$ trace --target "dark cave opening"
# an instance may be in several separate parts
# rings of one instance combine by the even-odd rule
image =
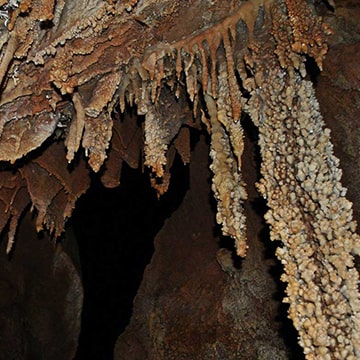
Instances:
[[[113,351],[117,337],[122,333],[129,322],[131,317],[134,298],[140,285],[145,267],[150,261],[154,250],[153,240],[165,221],[180,204],[189,186],[189,167],[184,165],[178,155],[174,162],[171,172],[171,180],[168,192],[158,200],[155,191],[151,188],[148,174],[144,173],[139,169],[135,170],[126,165],[123,166],[120,187],[113,189],[105,189],[97,177],[93,176],[91,188],[88,193],[79,199],[71,221],[71,225],[78,243],[84,291],[84,302],[82,318],[82,324],[76,360],[87,359],[113,359]]]

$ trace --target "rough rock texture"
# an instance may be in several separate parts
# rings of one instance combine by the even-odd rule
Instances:
[[[119,337],[115,351],[115,359],[287,359],[286,348],[279,334],[276,319],[278,302],[270,300],[277,288],[268,272],[271,262],[264,260],[264,250],[259,235],[259,217],[248,205],[253,220],[249,225],[248,238],[251,245],[247,257],[237,269],[235,252],[222,246],[213,231],[215,223],[214,213],[210,201],[210,194],[208,162],[208,147],[202,137],[193,154],[190,169],[190,188],[179,208],[165,224],[155,240],[155,252],[147,269],[135,300],[132,320],[123,334]],[[249,173],[254,177],[254,163],[250,160]],[[254,156],[250,152],[246,154],[249,160]]]
[[[324,71],[319,77],[318,84],[316,88],[316,94],[320,104],[321,111],[327,124],[332,131],[331,137],[334,144],[335,152],[340,159],[340,163],[344,174],[344,184],[349,188],[348,195],[354,205],[354,212],[359,219],[360,210],[358,200],[360,198],[359,187],[360,185],[358,176],[359,162],[358,151],[360,143],[360,138],[358,114],[360,99],[360,90],[358,77],[359,71],[359,61],[352,62],[351,59],[358,59],[360,56],[360,46],[357,42],[356,44],[342,44],[331,48],[329,55],[325,63]],[[349,84],[350,81],[354,81],[354,85]],[[336,107],[331,105],[337,103]]]

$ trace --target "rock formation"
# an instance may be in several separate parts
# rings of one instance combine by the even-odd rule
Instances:
[[[61,234],[77,200],[90,186],[89,172],[98,173],[104,185],[110,187],[119,186],[122,162],[134,168],[145,167],[149,169],[151,183],[161,197],[169,187],[171,167],[177,152],[185,165],[191,160],[190,129],[206,129],[211,139],[210,152],[213,190],[217,204],[217,221],[223,233],[235,239],[236,253],[244,258],[248,249],[244,203],[248,197],[242,173],[244,144],[243,117],[248,114],[258,129],[262,179],[256,184],[269,209],[265,218],[270,227],[270,238],[282,242],[276,253],[286,272],[281,278],[287,285],[285,301],[290,304],[289,314],[299,334],[299,342],[307,359],[354,359],[360,356],[358,272],[355,267],[354,255],[359,255],[359,241],[350,201],[346,199],[346,189],[340,182],[342,174],[330,140],[330,131],[326,128],[306,65],[312,59],[321,71],[333,29],[316,12],[335,12],[333,1],[310,3],[304,0],[268,0],[228,1],[221,5],[204,1],[175,2],[94,0],[88,1],[11,0],[1,2],[0,75],[1,84],[0,115],[1,205],[0,229],[8,228],[7,254],[13,250],[17,224],[29,203],[36,214],[36,230],[47,229],[55,238]],[[181,22],[191,15],[194,19],[185,28]],[[348,86],[359,91],[358,79]]]

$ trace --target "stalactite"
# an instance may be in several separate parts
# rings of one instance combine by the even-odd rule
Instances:
[[[281,280],[288,282],[286,302],[290,304],[289,315],[299,333],[300,341],[307,359],[323,358],[330,359],[358,358],[360,351],[360,305],[357,285],[359,280],[358,274],[354,266],[353,254],[360,254],[359,237],[355,232],[356,224],[352,218],[352,204],[345,198],[346,190],[340,183],[341,171],[338,167],[338,159],[334,157],[328,131],[324,126],[312,85],[295,74],[288,74],[277,69],[269,72],[258,95],[263,107],[254,111],[258,115],[254,119],[259,128],[263,178],[257,186],[266,199],[270,209],[264,218],[271,226],[271,240],[282,240],[283,246],[279,247],[276,253],[286,270]]]
[[[66,157],[69,162],[73,160],[76,152],[78,151],[82,137],[84,129],[85,123],[85,111],[79,94],[75,93],[73,96],[73,101],[75,112],[73,116],[72,121],[69,127],[69,131],[64,143],[67,149],[67,153]]]
[[[98,172],[103,164],[105,159],[107,158],[107,150],[109,146],[112,134],[112,130],[113,122],[109,114],[104,112],[96,118],[86,116],[85,121],[84,128],[84,132],[82,140],[82,146],[85,150],[85,155],[89,157],[88,163],[95,172]]]
[[[358,287],[359,276],[354,264],[354,255],[359,254],[359,237],[356,233],[356,224],[352,216],[351,203],[345,198],[346,190],[340,183],[342,173],[339,167],[339,160],[334,156],[328,128],[324,128],[324,124],[311,82],[303,79],[300,73],[290,67],[286,70],[280,67],[281,57],[277,59],[270,50],[272,46],[270,41],[253,46],[252,58],[254,68],[261,62],[261,86],[253,90],[247,109],[260,132],[259,143],[262,159],[261,172],[263,177],[257,185],[260,192],[266,199],[269,209],[265,217],[271,228],[270,239],[283,242],[275,253],[284,265],[285,273],[281,279],[288,284],[284,301],[290,304],[289,315],[299,333],[299,343],[303,347],[306,359],[339,359],[359,357],[360,299]]]
[[[238,255],[245,256],[247,247],[246,238],[246,222],[243,207],[243,201],[246,200],[247,196],[241,173],[241,156],[244,148],[243,137],[243,133],[240,122],[234,123],[231,111],[231,100],[229,95],[228,76],[224,63],[219,67],[218,81],[219,87],[217,92],[219,99],[215,100],[209,95],[205,95],[207,107],[210,116],[211,128],[211,145],[210,156],[212,160],[210,167],[213,173],[212,189],[217,200],[217,222],[222,225],[222,231],[224,235],[228,235],[234,238]]]
[[[169,74],[163,70],[165,59],[175,59],[174,69],[177,80],[181,80],[181,74],[184,73],[186,82],[190,84],[187,88],[188,94],[191,100],[195,98],[196,88],[193,83],[194,71],[189,72],[195,62],[199,72],[198,81],[201,83],[203,92],[208,92],[208,84],[210,79],[210,92],[213,98],[217,98],[217,65],[219,61],[216,53],[221,45],[224,49],[228,75],[228,86],[230,89],[230,95],[232,107],[232,115],[235,122],[239,119],[241,112],[241,105],[240,100],[241,96],[234,69],[234,46],[239,39],[236,38],[244,35],[241,32],[237,33],[239,23],[245,23],[249,30],[249,34],[252,34],[256,17],[261,6],[267,6],[273,1],[254,1],[242,4],[237,11],[220,22],[214,25],[209,29],[203,30],[173,44],[161,44],[145,55],[142,65],[150,73],[150,80],[155,80],[154,87],[156,89],[160,87],[161,81],[165,79]]]
[[[145,95],[145,97],[139,104],[139,114],[145,114],[144,130],[145,140],[144,150],[145,152],[145,160],[144,164],[150,167],[157,177],[161,178],[164,174],[164,166],[167,164],[166,153],[168,146],[166,139],[167,139],[169,135],[165,126],[163,126],[163,119],[159,117],[156,111],[155,106],[148,97],[150,95]]]
[[[252,85],[247,89],[253,89],[253,97],[247,109],[260,129],[264,180],[259,183],[259,189],[267,199],[270,209],[265,219],[272,225],[271,239],[281,239],[285,245],[276,252],[286,267],[283,281],[289,281],[287,301],[291,304],[289,314],[300,334],[301,342],[308,360],[320,356],[326,358],[334,357],[358,356],[358,321],[356,317],[345,320],[347,313],[357,314],[359,309],[357,285],[358,277],[354,268],[351,252],[358,253],[351,212],[351,205],[344,197],[344,190],[339,183],[341,173],[337,168],[337,160],[333,157],[327,131],[321,130],[323,126],[311,88],[296,73],[281,71],[277,62],[257,61],[247,54],[246,63],[253,68],[256,88]],[[194,99],[197,93],[194,63],[196,59],[200,64],[200,78],[211,122],[211,145],[212,169],[214,173],[213,189],[218,202],[218,222],[222,223],[223,233],[232,235],[236,240],[239,254],[244,255],[246,248],[244,235],[238,235],[245,229],[244,218],[239,207],[245,198],[240,175],[235,166],[229,137],[234,136],[229,118],[237,119],[241,100],[233,81],[234,75],[229,69],[235,68],[228,34],[219,32],[210,39],[202,33],[183,41],[146,58],[144,65],[156,80],[156,90],[164,79],[163,62],[166,55],[176,56],[176,76],[179,81],[183,69],[190,100]],[[286,8],[281,4],[272,8],[274,41],[277,49],[270,47],[269,52],[276,53],[283,68],[296,68],[305,76],[302,53],[307,53],[314,57],[320,67],[327,48],[322,38],[331,32],[325,25],[315,20],[310,10],[303,3],[288,1]],[[330,209],[327,195],[340,196],[336,209]],[[315,151],[312,144],[308,144],[309,150],[301,151],[309,136],[320,145]],[[221,42],[224,46],[226,61],[219,61],[217,52]],[[252,42],[250,48],[253,54],[260,50],[261,45]],[[231,145],[240,144],[241,131],[237,128],[238,134],[237,141],[231,139]],[[318,121],[317,127],[302,123],[303,118],[308,121]],[[279,85],[287,75],[290,80],[290,86]],[[239,192],[233,205],[230,194],[234,194],[234,189]],[[237,63],[244,80],[248,80],[241,68],[241,59]],[[242,150],[236,156],[240,167]],[[231,100],[231,105],[224,100],[224,96]],[[216,73],[217,63],[222,70]],[[313,180],[306,177],[315,173]],[[339,209],[342,214],[339,227]],[[301,149],[293,156],[297,146]],[[296,10],[296,5],[300,5],[301,11]],[[222,65],[227,63],[227,72]],[[320,295],[320,287],[325,292]],[[314,186],[317,180],[320,187]],[[317,141],[314,134],[320,137]],[[231,89],[229,93],[223,89]],[[211,85],[208,93],[209,80]]]

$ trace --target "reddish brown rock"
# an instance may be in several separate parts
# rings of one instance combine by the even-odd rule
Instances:
[[[251,202],[246,206],[251,214],[249,226],[250,250],[245,260],[237,259],[233,249],[221,247],[224,240],[220,240],[215,225],[214,211],[210,200],[211,192],[209,184],[208,148],[202,136],[192,156],[190,170],[190,188],[178,210],[168,219],[155,240],[155,252],[149,265],[145,271],[143,280],[135,300],[132,319],[125,332],[119,337],[115,351],[115,359],[277,359],[286,359],[286,348],[279,335],[275,319],[277,312],[277,303],[271,300],[277,288],[269,273],[271,262],[265,260],[263,246],[260,237],[261,223],[258,216],[251,208]],[[252,154],[247,152],[249,163],[246,167],[254,175],[254,169],[251,160]]]

